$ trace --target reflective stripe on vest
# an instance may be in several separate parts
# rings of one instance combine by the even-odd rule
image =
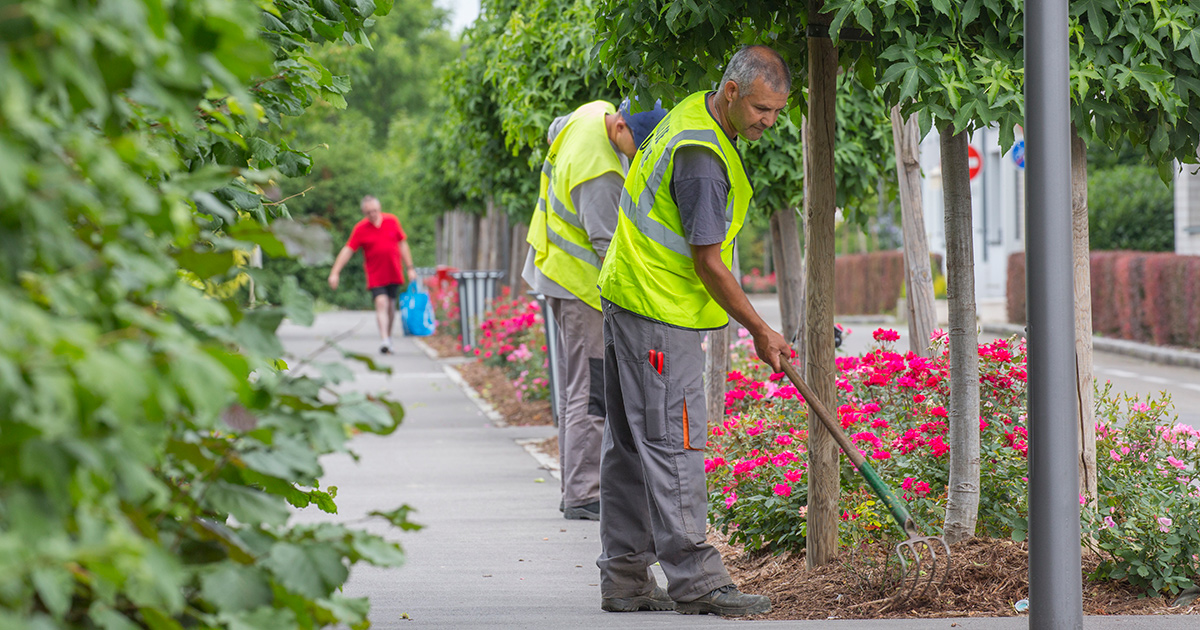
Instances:
[[[600,308],[599,290],[596,286],[602,260],[592,247],[590,238],[570,196],[571,191],[578,185],[610,172],[624,175],[624,168],[608,137],[605,116],[616,112],[612,104],[601,100],[583,105],[574,111],[553,141],[542,169],[539,199],[528,240],[536,248],[535,264],[544,275],[596,309]],[[589,212],[617,212],[616,208],[606,209],[588,209]]]
[[[683,328],[704,329],[718,328],[728,324],[728,316],[712,298],[694,271],[691,246],[687,243],[678,210],[670,193],[674,154],[682,146],[703,146],[713,151],[723,163],[730,186],[725,213],[726,232],[720,257],[727,267],[732,267],[732,243],[743,223],[753,191],[736,148],[706,108],[704,92],[687,97],[660,123],[634,159],[621,201],[617,227],[600,279],[602,295],[619,306],[643,316]]]

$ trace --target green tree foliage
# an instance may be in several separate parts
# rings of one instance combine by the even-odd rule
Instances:
[[[346,108],[321,100],[287,126],[292,143],[310,150],[314,166],[308,175],[285,182],[282,189],[292,215],[317,220],[329,227],[334,251],[344,244],[355,224],[362,219],[360,200],[369,193],[379,198],[385,211],[400,217],[417,265],[432,265],[434,254],[434,225],[425,208],[430,202],[419,182],[421,152],[426,151],[428,130],[441,114],[437,74],[456,54],[455,42],[446,31],[446,12],[434,6],[432,0],[402,0],[391,13],[367,30],[371,48],[339,41],[314,49],[314,56],[335,73],[344,73],[353,79],[354,90],[346,95]],[[291,259],[268,257],[264,262],[265,272],[273,278],[297,277],[302,288],[327,303],[347,308],[371,308],[370,295],[358,289],[365,284],[362,256],[354,256],[344,272],[345,288],[336,292],[327,287],[327,267],[309,267]]]
[[[292,280],[258,282],[259,297],[274,305],[247,310],[231,297],[245,278],[239,264],[255,244],[277,257],[287,252],[311,261],[325,256],[320,230],[286,219],[287,208],[258,194],[282,177],[307,174],[311,158],[278,139],[283,117],[299,114],[318,99],[339,104],[350,86],[312,56],[312,43],[332,39],[365,42],[372,14],[390,7],[370,0],[150,2],[33,0],[0,8],[0,310],[0,557],[0,628],[308,628],[338,624],[367,627],[367,601],[338,593],[354,562],[394,567],[404,558],[398,545],[339,524],[288,525],[291,510],[308,506],[334,513],[336,488],[319,488],[321,454],[345,450],[350,427],[383,434],[396,428],[403,413],[399,405],[352,394],[336,397],[329,388],[351,375],[342,365],[284,365],[276,330],[285,317],[301,325],[312,321],[311,300]],[[380,516],[401,527],[412,527],[403,508]]]
[[[501,124],[508,147],[531,147],[533,166],[540,169],[546,145],[546,131],[555,117],[569,113],[582,104],[601,99],[617,102],[617,95],[608,87],[604,74],[590,58],[596,40],[593,20],[595,0],[522,0],[512,11],[499,39],[499,55],[491,59],[487,69],[487,76],[494,88]]]
[[[1070,77],[1073,123],[1086,143],[1117,147],[1127,139],[1157,167],[1164,182],[1171,179],[1172,160],[1196,164],[1200,130],[1200,32],[1195,28],[1200,10],[1192,0],[1077,0],[1070,3]],[[956,131],[997,124],[1005,151],[1014,142],[1014,128],[1023,121],[1024,13],[1019,0],[970,0],[959,4],[943,0],[919,4],[908,0],[830,0],[825,4],[835,13],[834,26],[850,24],[874,33],[877,42],[874,49],[888,101],[902,104],[906,112],[919,111],[923,131],[950,122]]]
[[[743,5],[736,3],[709,3],[702,6],[658,0],[623,2],[600,0],[596,17],[602,33],[598,52],[612,79],[624,88],[672,103],[691,92],[712,88],[719,80],[730,56],[744,44],[769,44],[787,60],[794,76],[790,110],[756,143],[741,143],[755,190],[754,204],[767,214],[803,203],[803,172],[800,126],[806,103],[807,9],[805,3],[768,2]],[[847,209],[849,218],[862,225],[875,207],[867,201],[876,198],[879,177],[890,174],[892,150],[889,113],[874,86],[874,69],[870,66],[866,83],[847,75],[838,82],[838,145],[835,151],[838,205]],[[850,43],[843,52],[843,62],[851,66],[863,47]],[[889,196],[894,196],[895,184],[888,175]]]
[[[1107,250],[1174,251],[1174,202],[1171,188],[1163,185],[1156,176],[1156,169],[1142,165],[1119,165],[1092,173],[1088,183],[1089,242],[1092,250],[1102,251]]]
[[[606,87],[603,75],[588,60],[595,38],[591,20],[594,0],[492,0],[483,2],[479,19],[464,33],[465,45],[461,55],[443,74],[442,88],[451,107],[431,140],[435,147],[425,164],[423,181],[445,205],[429,204],[434,215],[456,207],[480,212],[490,198],[516,220],[527,221],[536,201],[537,172],[544,155],[546,132],[551,121],[584,103],[601,98],[616,99]]]

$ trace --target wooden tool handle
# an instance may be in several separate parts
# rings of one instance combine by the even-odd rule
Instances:
[[[819,399],[787,359],[781,358],[781,366],[784,372],[816,414],[854,465],[861,468],[866,460],[859,451],[850,441],[841,428],[840,424]]]

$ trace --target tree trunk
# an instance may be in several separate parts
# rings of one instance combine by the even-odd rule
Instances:
[[[1086,146],[1072,124],[1071,155],[1072,159],[1073,266],[1074,270],[1075,336],[1077,379],[1077,397],[1080,423],[1079,466],[1080,493],[1086,495],[1089,501],[1094,501],[1098,496],[1096,452],[1091,293],[1090,286],[1090,256],[1087,187],[1087,161]]]
[[[444,213],[435,219],[435,266],[438,265],[446,264],[445,237],[446,225],[446,214]]]
[[[975,533],[980,493],[979,371],[973,260],[973,236],[971,196],[968,163],[968,137],[966,131],[954,134],[953,125],[946,125],[940,136],[941,162],[947,244],[947,287],[949,314],[950,371],[949,447],[949,489],[945,527],[945,539],[952,544],[972,538]]]
[[[835,98],[838,67],[838,50],[827,37],[811,37],[807,39],[808,61],[809,111],[803,127],[806,269],[806,317],[807,380],[815,395],[828,407],[836,409],[834,328],[833,309],[836,193],[834,163],[834,149],[836,138]],[[839,514],[840,473],[838,448],[831,434],[823,425],[810,405],[808,416],[808,452],[809,462],[806,561],[809,568],[827,564],[836,557]],[[822,13],[824,0],[810,0],[808,6],[809,26],[828,27],[831,17]]]
[[[778,210],[772,214],[770,220],[770,238],[772,255],[776,268],[777,295],[780,305],[782,325],[782,333],[792,345],[797,357],[804,357],[803,317],[805,300],[803,259],[799,241],[800,237],[795,210],[791,208]],[[798,367],[802,377],[804,376],[804,362],[802,358]]]
[[[493,199],[489,194],[485,201],[486,212],[483,216],[478,217],[478,231],[476,243],[478,269],[492,271],[495,258],[495,234],[497,209]]]
[[[929,357],[929,341],[937,322],[935,300],[924,220],[920,176],[919,152],[920,132],[916,115],[910,116],[907,121],[902,121],[899,106],[891,108],[891,116],[895,156],[901,206],[904,247],[906,295],[910,350],[922,357]]]
[[[730,326],[719,329],[709,331],[707,335],[705,361],[705,389],[706,405],[710,426],[717,426],[723,421],[725,406],[726,380],[728,371]]]
[[[528,254],[529,245],[527,241],[529,226],[521,223],[516,223],[511,226],[510,251],[507,269],[508,273],[507,281],[513,295],[522,295],[530,289],[525,283],[522,277],[525,260]]]

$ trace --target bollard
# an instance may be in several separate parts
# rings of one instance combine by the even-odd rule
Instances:
[[[552,308],[544,295],[539,292],[530,290],[526,294],[535,298],[538,302],[543,316],[547,350],[548,362],[547,367],[552,421],[555,426],[559,425],[558,408],[559,397],[557,368],[559,359],[557,343],[557,325]]]
[[[490,308],[495,297],[497,280],[504,276],[504,271],[459,271],[448,274],[457,281],[459,313],[462,336],[462,344],[464,352],[470,350],[475,344],[475,332],[481,324],[484,313]]]

